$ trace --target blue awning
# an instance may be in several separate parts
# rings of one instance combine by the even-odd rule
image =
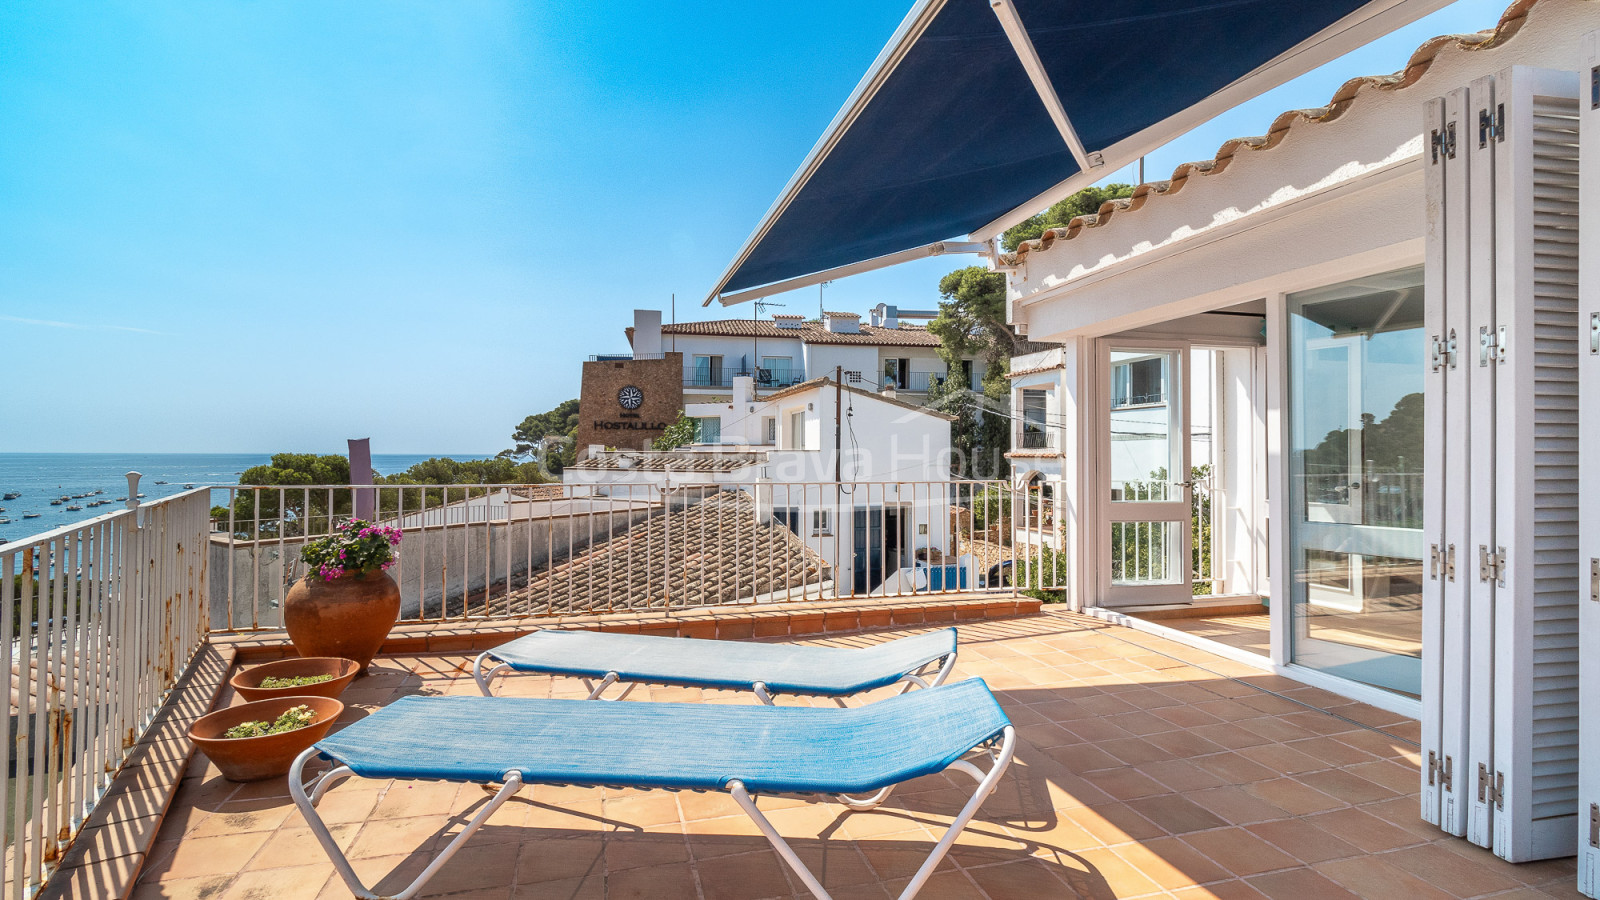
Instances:
[[[1069,193],[1093,182],[1226,109],[1444,5],[1447,0],[946,0],[923,0],[912,11],[706,300],[732,303],[922,256],[986,250],[982,242]]]

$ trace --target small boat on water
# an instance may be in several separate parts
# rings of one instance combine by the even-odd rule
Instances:
[[[31,512],[26,512],[22,515],[24,519],[38,518],[42,514]]]
[[[81,505],[77,504],[73,504],[66,507],[67,511],[81,511],[85,508]]]
[[[20,492],[8,492],[3,495],[3,500],[11,500],[19,498],[21,496]]]
[[[50,501],[50,505],[59,506],[63,504],[62,500],[57,499]]]
[[[11,520],[7,517],[0,516],[0,524],[10,524]]]
[[[142,493],[137,493],[135,496],[138,498],[142,498],[146,497],[146,494]]]
[[[194,489],[196,486],[192,483],[187,483],[183,485],[185,489]]]
[[[170,482],[163,480],[158,480],[153,483],[159,485],[164,485]]]

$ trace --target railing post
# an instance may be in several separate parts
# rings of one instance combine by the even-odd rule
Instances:
[[[142,474],[131,470],[125,475],[128,485],[127,498],[124,505],[127,509],[135,511],[135,521],[136,527],[142,528],[144,523],[144,511],[139,508],[141,504],[138,495],[138,489]]]

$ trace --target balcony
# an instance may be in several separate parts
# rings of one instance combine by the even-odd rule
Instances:
[[[984,677],[1019,731],[1018,758],[921,896],[926,898],[1389,897],[1570,896],[1572,860],[1512,866],[1418,822],[1419,723],[1209,653],[1019,597],[1008,579],[981,578],[966,589],[930,590],[919,574],[942,564],[1017,573],[1022,591],[1051,591],[1033,547],[1008,544],[1009,521],[1029,500],[1003,482],[952,482],[910,509],[907,534],[928,533],[941,552],[901,560],[895,591],[861,596],[821,540],[757,519],[759,506],[739,490],[670,488],[621,497],[576,497],[526,486],[203,488],[0,548],[0,610],[38,609],[35,626],[4,616],[10,686],[20,734],[11,746],[8,890],[45,896],[230,897],[349,897],[347,889],[308,832],[282,781],[231,784],[182,737],[185,725],[214,704],[238,703],[225,684],[231,669],[291,653],[274,619],[298,544],[370,503],[378,518],[401,523],[403,615],[372,675],[348,689],[339,728],[405,696],[476,694],[470,667],[477,651],[539,626],[857,646],[959,622],[963,642],[954,678]],[[429,893],[480,897],[802,897],[808,894],[728,795],[533,785],[499,808],[428,886]],[[834,803],[768,796],[761,805],[835,897],[895,897],[961,804],[952,780],[937,774],[906,783],[874,812],[851,812]],[[400,890],[488,796],[474,785],[356,779],[337,784],[323,802],[335,841],[380,894]],[[584,697],[578,680],[520,674],[500,683],[503,696]],[[747,697],[712,690],[639,686],[626,701],[749,702]],[[761,499],[769,509],[833,492],[834,485],[790,485],[791,497]]]
[[[1055,443],[1051,433],[1040,428],[1032,430],[1025,430],[1020,436],[1018,444],[1019,448],[1029,450],[1037,450],[1053,448]]]
[[[798,384],[805,380],[803,370],[798,368],[775,369],[755,368],[729,368],[700,366],[684,368],[684,388],[716,390],[731,389],[735,377],[753,377],[757,390],[777,390]]]

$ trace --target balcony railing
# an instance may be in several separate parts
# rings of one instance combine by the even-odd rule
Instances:
[[[802,369],[796,368],[777,369],[755,368],[727,368],[685,367],[684,386],[691,388],[731,388],[735,377],[753,377],[757,389],[777,389],[792,386],[806,380]]]
[[[0,546],[0,669],[7,681],[13,727],[5,773],[7,808],[0,821],[7,852],[0,866],[8,897],[30,896],[53,869],[152,722],[153,717],[207,636],[207,543],[210,490],[198,489]]]
[[[532,494],[526,485],[234,486],[203,488],[0,546],[0,666],[7,680],[15,727],[5,777],[10,812],[0,818],[9,853],[0,858],[0,880],[8,897],[30,897],[55,867],[209,634],[280,630],[288,586],[305,573],[299,549],[359,513],[400,528],[404,535],[392,575],[401,588],[404,623],[459,623],[574,614],[698,608],[778,602],[1057,590],[1065,582],[1059,558],[1045,544],[1015,539],[1030,500],[1007,481],[770,483],[662,488],[646,484],[568,487],[567,495]]]
[[[1020,435],[1020,449],[1048,449],[1054,446],[1054,441],[1050,432],[1042,430],[1026,431]]]

